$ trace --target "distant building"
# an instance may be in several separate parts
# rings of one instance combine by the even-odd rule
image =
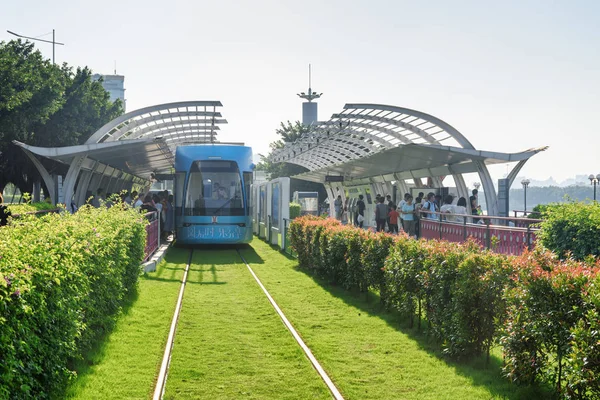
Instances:
[[[125,90],[124,87],[124,76],[120,75],[110,75],[92,74],[92,80],[97,81],[103,78],[102,86],[103,86],[105,90],[109,92],[110,96],[110,100],[113,102],[120,98],[123,105],[123,110],[126,111],[126,103],[124,95]]]

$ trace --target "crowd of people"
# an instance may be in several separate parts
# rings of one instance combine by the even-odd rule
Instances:
[[[449,195],[443,196],[430,192],[425,196],[425,192],[420,192],[415,200],[410,193],[406,193],[398,204],[393,203],[391,195],[384,196],[377,193],[375,200],[375,215],[376,231],[397,234],[401,229],[412,237],[419,237],[419,226],[418,221],[421,217],[438,220],[441,215],[442,220],[452,222],[463,222],[467,212],[467,201],[465,197],[460,197],[454,205],[455,196]],[[351,210],[355,226],[362,228],[365,220],[365,211],[366,207],[362,193]],[[344,224],[348,224],[348,207],[344,203],[340,194],[334,202],[335,218]],[[482,223],[482,219],[475,217],[483,214],[478,202],[478,190],[474,189],[469,199],[472,217],[469,222]]]
[[[162,239],[166,239],[174,232],[174,218],[173,195],[166,190],[155,193],[139,193],[135,190],[131,192],[123,191],[120,195],[116,196],[109,193],[105,195],[104,190],[99,188],[94,196],[89,199],[89,205],[97,208],[102,206],[109,207],[113,206],[115,201],[119,201],[142,212],[147,213],[156,212],[156,218],[160,218],[161,233]],[[75,212],[76,208],[72,211]]]

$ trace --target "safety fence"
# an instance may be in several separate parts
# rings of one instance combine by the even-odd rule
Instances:
[[[542,221],[537,219],[484,216],[476,216],[444,213],[423,211],[419,223],[419,238],[434,239],[455,242],[464,242],[469,239],[473,240],[483,248],[492,250],[497,253],[509,255],[520,255],[526,250],[534,247],[539,229],[536,224]],[[289,239],[289,230],[292,219],[284,219],[281,233],[285,239],[280,241],[281,250],[290,256],[296,256]],[[265,239],[271,243],[271,238],[268,234]],[[453,221],[445,220],[452,217]],[[266,229],[267,234],[272,229]],[[435,219],[430,216],[435,215]],[[476,222],[472,222],[474,217]],[[429,214],[429,218],[425,218]]]
[[[160,218],[158,212],[150,212],[145,214],[145,218],[149,220],[149,224],[146,225],[147,236],[145,250],[145,256],[144,261],[147,261],[158,248],[160,245]]]
[[[423,211],[419,223],[420,237],[427,239],[435,239],[453,242],[463,242],[470,238],[476,242],[482,247],[498,253],[510,255],[521,255],[525,249],[530,249],[534,246],[539,229],[535,225],[542,221],[536,219],[481,216],[472,216],[460,214],[451,214],[435,212],[427,212]]]

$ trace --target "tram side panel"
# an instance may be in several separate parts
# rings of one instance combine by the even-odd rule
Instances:
[[[181,244],[220,244],[247,243],[252,240],[252,198],[250,190],[252,182],[252,152],[250,147],[210,144],[204,145],[181,146],[176,149],[175,167],[176,171],[175,177],[177,242]]]

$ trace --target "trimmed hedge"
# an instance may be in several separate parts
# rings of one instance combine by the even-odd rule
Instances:
[[[289,204],[289,218],[292,220],[300,216],[301,212],[301,205],[297,203],[291,202]]]
[[[337,220],[304,216],[293,221],[290,228],[292,246],[297,253],[300,265],[332,283],[351,289],[379,291],[382,303],[405,314],[412,328],[415,317],[420,330],[422,317],[428,322],[428,333],[438,341],[445,354],[454,359],[471,359],[485,354],[489,361],[490,349],[496,342],[502,344],[506,358],[504,373],[515,383],[543,382],[554,385],[561,396],[584,399],[600,397],[600,266],[594,262],[559,261],[551,252],[539,250],[516,257],[509,257],[483,250],[474,242],[460,244],[437,241],[413,240],[404,235],[393,236],[341,225]]]
[[[78,358],[104,334],[112,329],[126,295],[135,290],[145,247],[145,221],[137,211],[114,206],[110,209],[83,207],[75,214],[51,214],[36,218],[29,216],[19,219],[0,229],[0,388],[0,398],[22,399],[29,398],[52,398],[62,393],[68,380],[75,373],[68,368],[71,361]]]

